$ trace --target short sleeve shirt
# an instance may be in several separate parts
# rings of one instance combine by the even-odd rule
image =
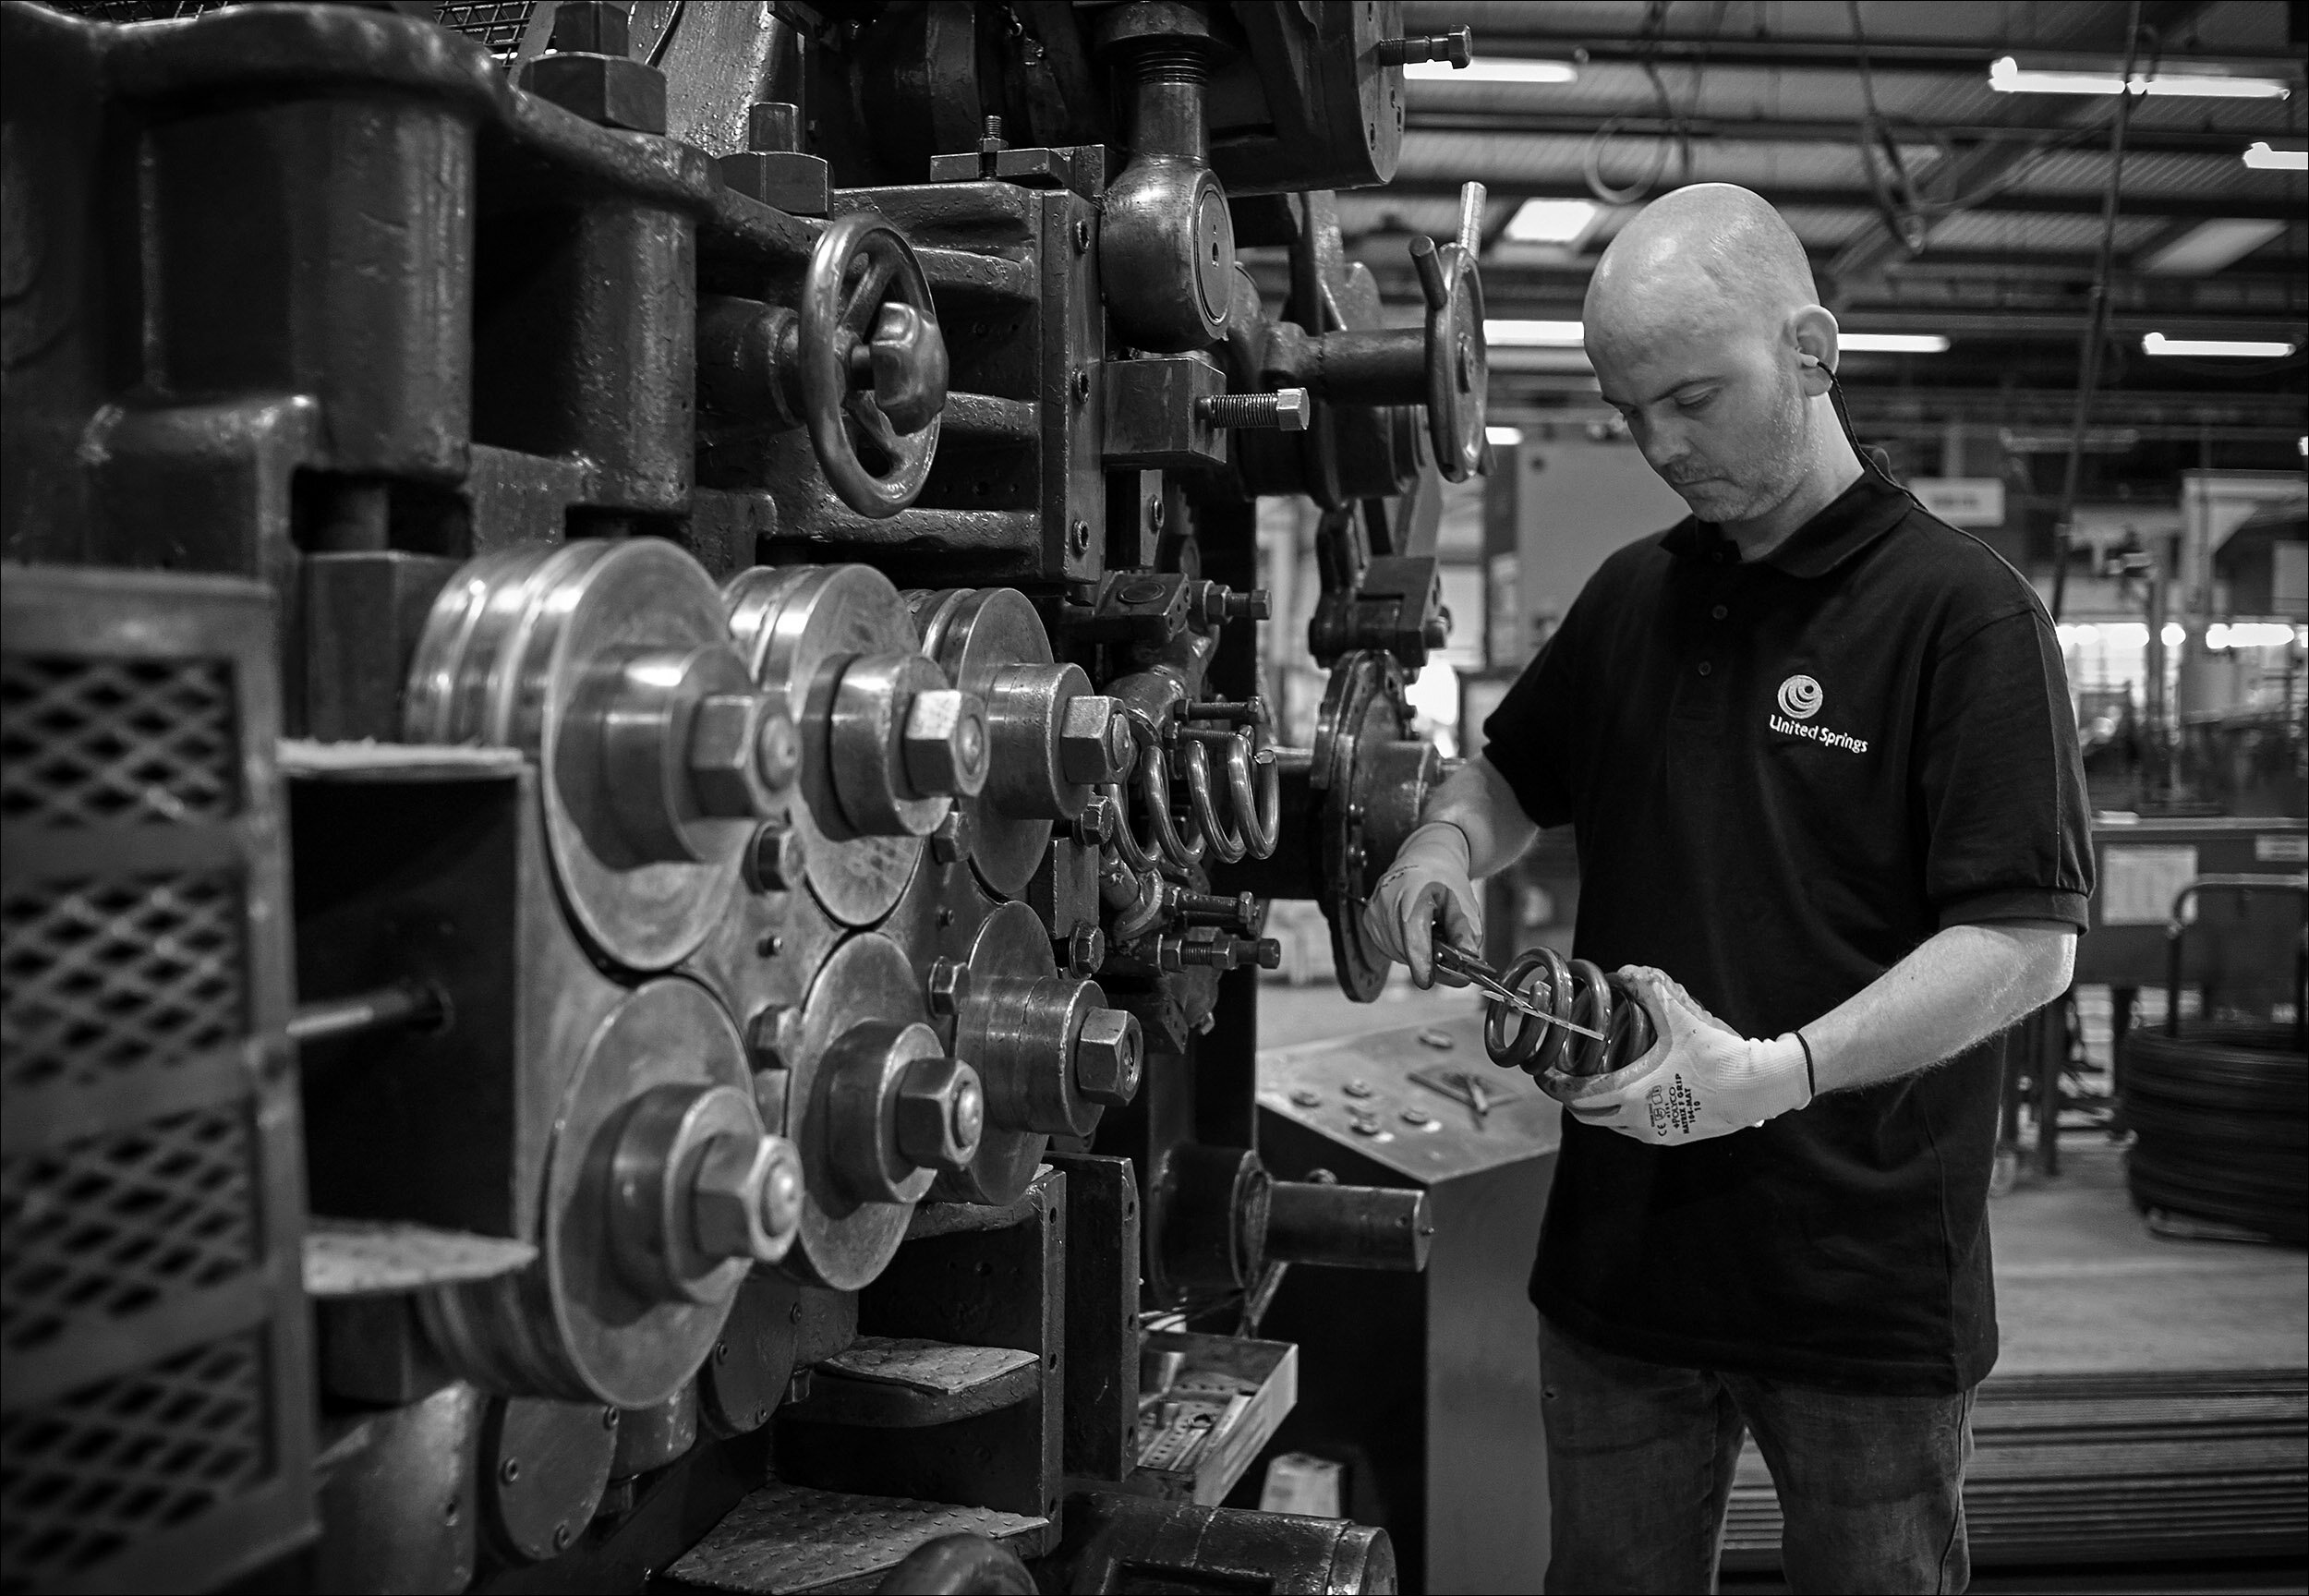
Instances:
[[[1573,825],[1582,880],[1574,952],[1610,970],[1630,962],[1661,968],[1744,1035],[1778,1036],[1834,1009],[1946,925],[2018,920],[2085,924],[2092,864],[2081,762],[2061,653],[2049,618],[2028,583],[1981,542],[1937,520],[1889,481],[1870,472],[1764,559],[1747,562],[1713,526],[1690,520],[1614,553],[1487,722],[1485,756],[1541,827]],[[1869,1088],[1832,1094],[1758,1127],[1686,1145],[1657,1147],[1568,1119],[1531,1288],[1538,1308],[1579,1338],[1641,1359],[1876,1393],[1956,1393],[1987,1374],[1998,1346],[1986,1214],[2005,1048],[2000,1036],[1933,1069]]]

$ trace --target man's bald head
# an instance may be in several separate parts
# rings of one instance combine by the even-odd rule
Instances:
[[[1651,203],[1620,232],[1598,263],[1586,298],[1585,321],[1590,339],[1611,343],[1699,320],[1776,338],[1792,316],[1819,299],[1807,255],[1791,227],[1766,200],[1750,190],[1729,184],[1702,184],[1677,189]]]
[[[1840,490],[1858,468],[1833,412],[1830,386],[1837,355],[1835,319],[1820,305],[1803,246],[1764,199],[1737,186],[1708,183],[1676,190],[1651,203],[1622,230],[1600,260],[1589,288],[1584,314],[1586,345],[1603,398],[1620,411],[1650,465],[1703,520],[1723,526],[1736,538],[1763,537],[1829,488]]]

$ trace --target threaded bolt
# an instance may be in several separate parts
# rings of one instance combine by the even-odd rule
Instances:
[[[1304,388],[1288,388],[1269,393],[1232,393],[1203,396],[1196,401],[1196,417],[1211,427],[1222,429],[1259,429],[1301,431],[1308,428],[1311,405]]]
[[[1380,40],[1376,42],[1375,52],[1378,63],[1382,66],[1430,61],[1448,61],[1455,70],[1469,67],[1474,59],[1470,28],[1463,26],[1445,34]]]

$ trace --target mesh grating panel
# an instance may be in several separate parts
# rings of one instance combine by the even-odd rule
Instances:
[[[56,658],[9,653],[0,657],[0,816],[9,823],[64,828],[221,819],[238,806],[235,717],[229,669],[221,661]]]
[[[0,1532],[0,1589],[9,1592],[60,1582],[138,1539],[182,1523],[244,1493],[272,1472],[266,1430],[264,1358],[256,1335],[217,1342],[0,1421],[0,1491],[6,1502]]]
[[[217,1285],[257,1265],[258,1242],[247,1108],[236,1104],[182,1114],[0,1164],[0,1341],[12,1355],[52,1345],[80,1323],[138,1313],[187,1290]]]
[[[465,0],[445,0],[437,6],[436,22],[484,44],[502,63],[512,59],[536,6],[536,0],[480,0],[475,4]]]
[[[128,23],[193,17],[231,3],[231,0],[47,0],[58,8],[92,20],[114,23]]]
[[[174,1062],[224,1044],[246,1031],[245,922],[236,877],[221,872],[87,882],[35,883],[0,897],[0,1078],[10,1090],[69,1081],[87,1084],[143,1065]]]

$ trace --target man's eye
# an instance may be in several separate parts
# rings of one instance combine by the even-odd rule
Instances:
[[[1678,396],[1675,402],[1679,409],[1685,411],[1693,411],[1703,407],[1711,401],[1716,394],[1711,391],[1697,394]]]

